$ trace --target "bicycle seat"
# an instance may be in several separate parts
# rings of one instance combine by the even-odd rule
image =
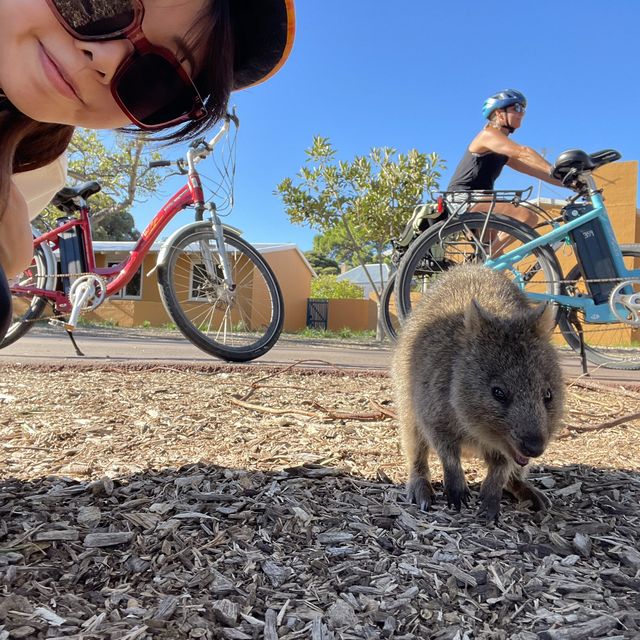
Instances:
[[[87,199],[101,190],[101,185],[95,181],[89,181],[73,187],[63,187],[53,198],[52,203],[57,207],[69,206],[75,198]]]
[[[580,173],[586,171],[590,171],[606,164],[620,159],[622,154],[612,149],[600,151],[589,155],[584,151],[576,149],[572,149],[564,152],[559,155],[552,170],[552,177],[561,180],[569,171],[574,170]]]

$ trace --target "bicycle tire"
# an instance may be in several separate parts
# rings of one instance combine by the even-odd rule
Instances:
[[[624,342],[624,336],[621,332],[629,333],[630,326],[620,323],[598,324],[585,322],[583,313],[581,320],[585,334],[585,357],[592,363],[606,368],[617,369],[635,370],[640,369],[640,347],[615,347],[610,343]],[[569,318],[571,311],[568,307],[562,307],[558,319],[558,325],[566,342],[576,353],[580,354],[580,338],[576,328]],[[580,268],[577,264],[566,276],[566,281],[570,283],[567,287],[568,292],[579,296],[582,288],[583,295],[587,295],[584,283],[579,283],[583,277]],[[637,260],[636,268],[640,268],[640,244],[619,245],[624,258]]]
[[[523,244],[540,236],[535,230],[521,222],[499,215],[492,215],[489,220],[485,214],[467,213],[439,223],[416,240],[403,257],[397,270],[395,292],[398,311],[402,322],[411,311],[412,300],[420,297],[419,292],[435,282],[437,275],[458,264],[471,262],[483,263],[491,257],[494,240],[492,234],[504,234],[498,242],[511,251],[516,243]],[[562,271],[555,254],[543,245],[533,251],[505,272],[517,281],[522,290],[557,295],[561,292]]]
[[[46,307],[47,299],[42,296],[29,297],[12,295],[12,321],[5,336],[0,343],[0,349],[12,344],[27,333],[42,315]],[[46,268],[46,261],[43,249],[39,246],[34,249],[34,255],[31,265],[25,270],[20,278],[20,285],[27,286],[31,283],[39,288],[44,288],[46,279],[49,275]]]
[[[245,362],[263,355],[275,344],[282,330],[284,319],[284,304],[282,294],[274,273],[259,253],[236,233],[225,228],[224,238],[228,256],[235,276],[236,288],[230,293],[224,286],[215,236],[211,227],[185,228],[184,233],[177,235],[163,263],[158,266],[158,279],[160,295],[167,311],[183,335],[196,346],[213,356],[232,362]],[[210,255],[215,261],[212,274],[205,266]],[[263,305],[257,307],[257,303],[258,295],[262,296]]]
[[[393,344],[397,341],[399,324],[399,319],[394,322],[390,307],[391,302],[394,296],[395,290],[395,282],[396,274],[394,271],[390,276],[381,294],[379,305],[379,321],[387,336]]]

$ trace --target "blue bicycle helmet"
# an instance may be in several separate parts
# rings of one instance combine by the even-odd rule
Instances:
[[[527,103],[526,97],[519,91],[511,89],[506,89],[495,94],[485,100],[482,109],[482,114],[488,120],[493,112],[498,109],[504,109],[514,104],[519,103],[526,107]]]

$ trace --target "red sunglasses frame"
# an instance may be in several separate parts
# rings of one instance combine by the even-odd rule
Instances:
[[[116,32],[91,36],[80,34],[68,24],[58,9],[54,0],[45,0],[58,21],[72,37],[81,41],[99,41],[121,39],[128,39],[133,46],[133,50],[129,56],[123,60],[113,76],[110,86],[112,95],[119,107],[132,122],[136,126],[144,130],[153,131],[173,126],[191,120],[197,120],[206,116],[207,112],[202,99],[193,81],[172,52],[164,47],[152,44],[145,36],[142,27],[144,8],[140,0],[130,0],[133,11],[133,16],[131,24]],[[118,93],[118,83],[134,63],[136,56],[144,56],[150,54],[160,56],[168,62],[176,72],[185,88],[192,90],[193,98],[192,106],[189,112],[167,121],[151,125],[140,121],[131,111],[123,101]]]

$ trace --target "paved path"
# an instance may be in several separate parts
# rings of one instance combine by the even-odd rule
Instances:
[[[176,333],[164,333],[142,330],[83,328],[77,329],[76,338],[80,347],[85,352],[85,357],[76,356],[69,340],[61,329],[39,326],[12,345],[0,351],[0,363],[45,364],[94,364],[99,365],[123,363],[144,365],[153,364],[192,364],[205,366],[221,362],[201,351]],[[333,366],[350,369],[388,370],[392,348],[386,343],[303,339],[283,336],[272,350],[253,362],[264,365],[287,365],[300,361],[323,361],[315,363],[309,362],[305,366]],[[614,384],[618,383],[640,385],[640,371],[622,371],[593,368],[590,376],[592,380]],[[562,349],[561,354],[563,369],[568,377],[575,378],[581,374],[579,359],[570,351]]]

